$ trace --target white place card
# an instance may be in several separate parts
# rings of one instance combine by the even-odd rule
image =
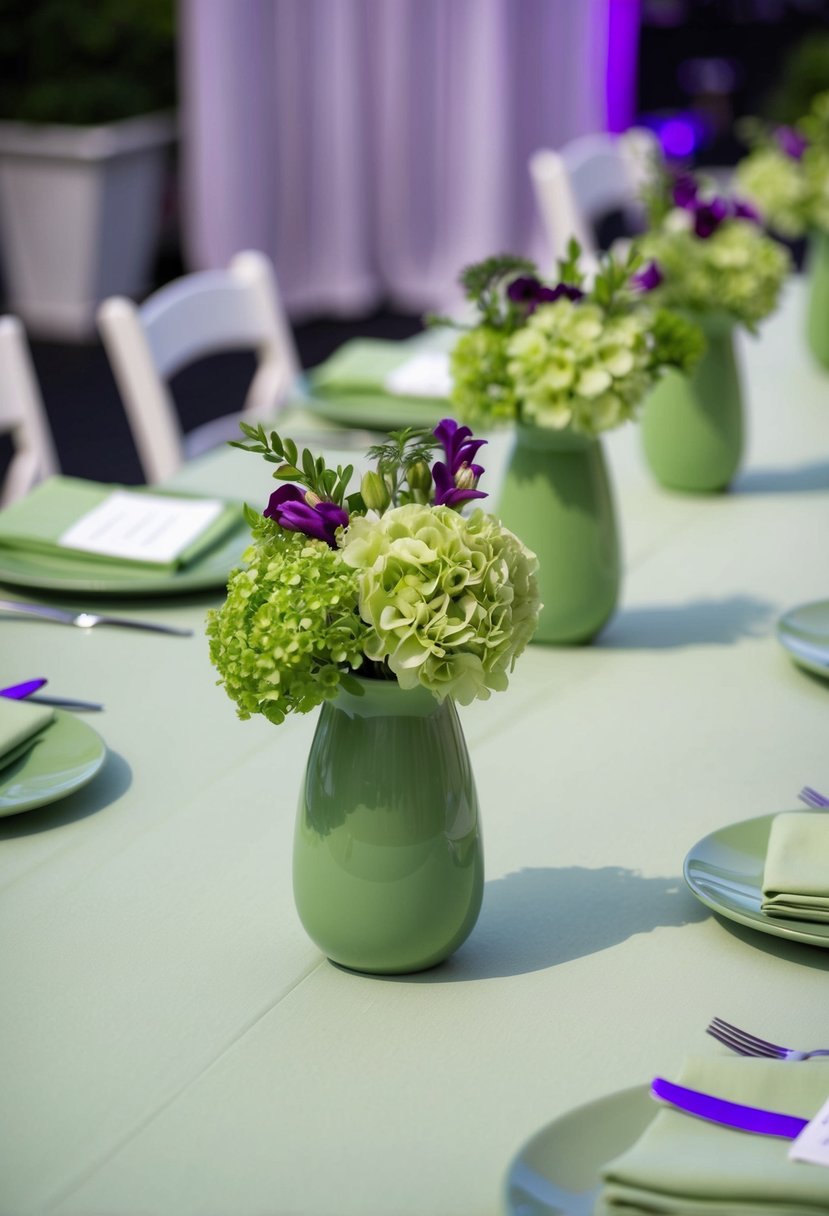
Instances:
[[[106,497],[100,504],[77,520],[58,540],[59,546],[117,558],[162,564],[175,561],[188,547],[220,514],[224,504],[219,500],[207,499],[193,500],[165,496],[115,491]]]
[[[385,390],[394,395],[442,398],[448,396],[453,386],[449,366],[449,357],[446,352],[429,351],[418,353],[402,363],[386,376],[384,383]]]
[[[825,1166],[829,1166],[829,1097],[826,1102],[794,1140],[787,1151],[789,1159]],[[799,1064],[788,1064],[783,1067],[801,1067]],[[819,1063],[813,1067],[822,1067]]]

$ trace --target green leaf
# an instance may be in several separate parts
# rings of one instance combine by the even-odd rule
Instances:
[[[297,444],[291,438],[286,438],[283,442],[283,449],[286,460],[292,465],[296,465],[298,456]]]

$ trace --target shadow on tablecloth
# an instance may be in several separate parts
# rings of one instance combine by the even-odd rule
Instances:
[[[680,877],[647,877],[623,867],[608,866],[595,869],[574,866],[561,868],[527,868],[486,883],[482,911],[473,933],[460,950],[445,963],[435,969],[415,975],[382,977],[393,981],[442,983],[511,976],[545,969],[607,949],[635,935],[647,933],[661,927],[678,927],[712,915],[689,892]]]
[[[600,648],[617,649],[664,649],[706,644],[732,645],[744,637],[766,637],[779,610],[773,603],[750,595],[735,595],[723,598],[696,599],[676,604],[621,608],[594,644]]]

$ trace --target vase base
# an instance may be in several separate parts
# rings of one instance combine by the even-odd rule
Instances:
[[[333,967],[350,974],[374,977],[393,977],[417,974],[436,969],[444,964],[450,956],[444,957],[432,962],[397,967],[393,966],[385,967],[362,967],[343,964],[328,956],[327,960]]]

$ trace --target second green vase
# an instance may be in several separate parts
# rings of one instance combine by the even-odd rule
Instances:
[[[690,376],[670,369],[646,400],[641,425],[647,463],[658,482],[667,488],[696,493],[717,492],[727,487],[740,465],[744,444],[744,424],[741,382],[734,351],[733,324],[723,317],[698,320],[707,340],[707,349]]]
[[[620,584],[620,555],[615,510],[605,461],[600,441],[564,431],[518,424],[513,452],[508,463],[497,511],[506,526],[537,554],[539,561],[539,586],[543,607],[533,641],[551,644],[577,644],[591,641],[612,615],[618,599]]]

